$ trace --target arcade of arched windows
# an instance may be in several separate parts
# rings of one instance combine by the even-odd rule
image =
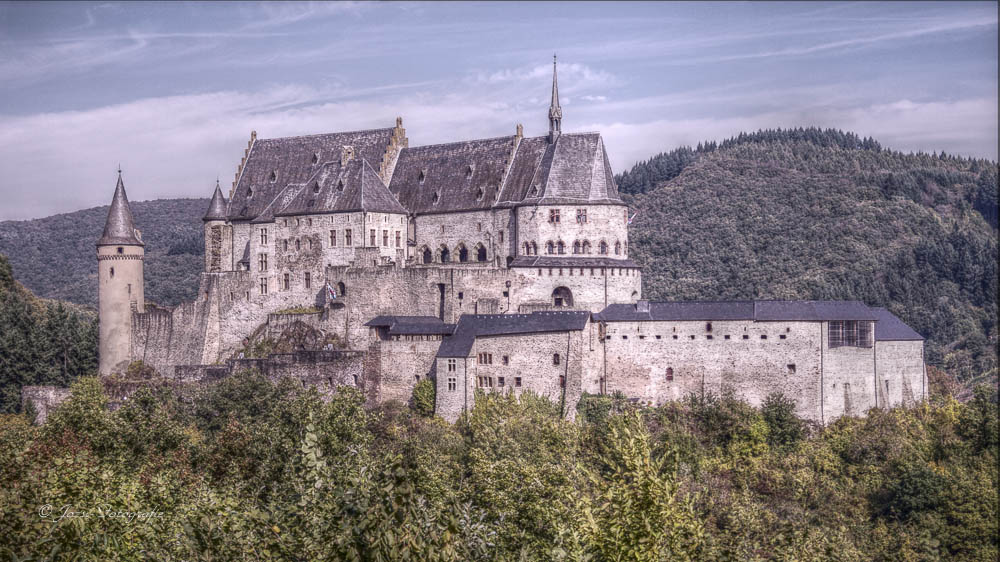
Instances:
[[[594,253],[595,246],[588,240],[576,240],[569,246],[562,241],[547,241],[544,245],[545,253],[549,255],[559,255],[569,253],[570,250],[573,255],[590,255]],[[615,241],[612,246],[608,242],[601,240],[596,243],[596,253],[599,255],[609,255],[613,248],[614,255],[627,255],[627,242],[623,243],[619,241]],[[537,255],[537,245],[533,242],[523,242],[523,255]]]
[[[449,249],[447,245],[443,244],[433,250],[427,245],[422,246],[417,252],[416,256],[416,261],[421,264],[444,263],[455,263],[484,262],[488,261],[488,255],[486,247],[481,243],[477,243],[471,250],[464,242],[460,242],[455,248]]]

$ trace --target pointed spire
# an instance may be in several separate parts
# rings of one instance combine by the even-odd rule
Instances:
[[[134,221],[130,208],[122,178],[120,166],[119,165],[117,184],[106,222],[103,234],[97,243],[98,246],[105,245],[134,245],[143,246],[139,233],[135,228]]]
[[[553,71],[552,94],[549,111],[550,130],[549,131],[549,143],[554,142],[557,137],[561,134],[561,125],[562,113],[559,101],[558,85],[557,81],[556,54],[553,57]]]
[[[218,180],[206,215],[203,217],[203,221],[226,220],[227,214],[227,206]]]

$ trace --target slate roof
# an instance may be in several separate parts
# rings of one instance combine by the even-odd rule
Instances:
[[[606,267],[639,268],[631,259],[613,259],[608,257],[594,256],[544,256],[517,256],[511,263],[511,267]]]
[[[390,335],[451,335],[457,325],[445,323],[435,316],[406,316],[380,315],[367,322],[364,326],[388,328]]]
[[[556,140],[546,180],[543,185],[537,204],[569,204],[581,202],[592,204],[608,203],[613,204],[622,204],[603,143],[599,133],[578,133],[574,134],[561,134]]]
[[[353,146],[356,160],[380,162],[390,144],[393,132],[392,128],[270,139],[256,139],[251,148],[234,192],[228,211],[230,220],[250,220],[255,218],[290,184],[302,184],[312,177],[321,166],[328,162],[339,161],[344,146]],[[271,181],[272,172],[275,178]]]
[[[227,215],[227,205],[218,182],[218,180],[208,209],[205,216],[203,217],[203,221],[221,220],[225,220]]]
[[[875,341],[924,341],[922,336],[885,308],[873,307],[872,309],[877,316],[877,320],[875,326]]]
[[[134,221],[120,171],[119,173],[116,188],[108,214],[102,237],[98,240],[97,245],[133,245],[144,246],[135,227]]]
[[[720,301],[688,302],[641,302],[636,304],[611,304],[594,317],[605,322],[640,321],[702,321],[741,320],[766,321],[826,321],[849,320],[878,320],[875,312],[861,302],[855,301]]]
[[[463,314],[455,328],[453,335],[444,337],[436,357],[468,357],[476,337],[522,334],[576,331],[584,329],[590,317],[590,313],[585,311],[539,311],[528,314],[493,314],[475,315]]]
[[[322,165],[306,182],[289,185],[276,199],[273,214],[277,216],[339,212],[363,211],[407,214],[406,210],[396,199],[382,181],[376,170],[366,160],[354,158],[342,166],[339,160]]]
[[[490,209],[496,201],[516,138],[511,136],[408,148],[401,150],[390,184],[389,189],[408,210],[418,214]]]

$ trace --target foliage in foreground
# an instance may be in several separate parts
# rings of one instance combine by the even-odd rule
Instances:
[[[246,373],[182,396],[167,387],[141,391],[111,413],[99,381],[83,378],[73,386],[73,396],[40,428],[13,414],[0,419],[0,557],[13,559],[300,560],[923,560],[995,560],[997,556],[997,393],[983,386],[967,405],[949,399],[908,410],[872,411],[866,419],[845,418],[822,430],[791,416],[786,399],[773,395],[758,409],[729,397],[692,398],[657,408],[639,408],[616,396],[584,397],[575,422],[558,418],[559,406],[535,395],[477,395],[477,407],[453,426],[394,402],[370,409],[358,393],[345,389],[329,402],[289,381],[272,382],[254,373]]]

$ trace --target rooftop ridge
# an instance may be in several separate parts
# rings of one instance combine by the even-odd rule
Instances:
[[[492,141],[498,141],[498,140],[515,138],[516,135],[503,135],[503,136],[483,138],[479,139],[472,139],[461,141],[453,141],[445,143],[434,144],[413,146],[408,146],[403,150],[412,150],[428,148],[436,148],[470,143]]]
[[[395,127],[386,127],[382,128],[365,129],[350,131],[342,131],[322,133],[317,133],[306,135],[298,135],[283,137],[261,138],[259,137],[255,140],[262,141],[287,140],[305,138],[312,138],[324,136],[343,135],[381,131],[392,131]]]

